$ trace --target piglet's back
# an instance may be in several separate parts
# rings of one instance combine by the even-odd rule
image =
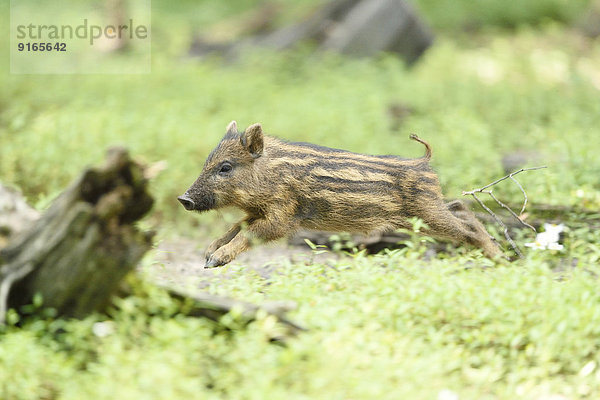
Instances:
[[[437,177],[428,164],[429,157],[406,159],[394,156],[373,156],[319,146],[309,143],[287,142],[271,137],[265,137],[265,156],[263,161],[269,171],[267,175],[275,178],[273,186],[278,187],[273,196],[274,201],[293,209],[294,214],[301,220],[301,225],[307,228],[336,231],[340,230],[364,232],[375,230],[385,230],[398,225],[408,217],[417,215],[414,204],[425,199],[439,199],[441,195]]]

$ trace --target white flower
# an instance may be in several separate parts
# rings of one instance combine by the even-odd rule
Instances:
[[[536,249],[545,249],[546,247],[541,243],[537,241],[535,242],[529,243],[525,243],[525,246],[528,247]]]
[[[563,250],[564,246],[558,243],[556,243],[552,242],[554,243],[550,243],[547,245],[547,249],[552,250]]]
[[[536,238],[536,241],[541,241],[539,242],[545,243],[558,242],[560,237],[560,233],[564,231],[566,225],[562,224],[552,224],[544,223],[544,232],[539,233]]]
[[[560,233],[565,230],[565,224],[552,224],[544,223],[544,227],[545,231],[537,234],[534,242],[530,243],[525,243],[525,246],[535,249],[546,250],[561,250],[565,247],[558,243],[560,237]]]

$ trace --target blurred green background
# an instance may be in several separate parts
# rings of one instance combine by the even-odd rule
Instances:
[[[445,1],[423,0],[416,3],[421,15],[436,30],[436,43],[410,71],[395,55],[382,55],[373,59],[351,59],[331,54],[313,55],[310,45],[281,53],[259,50],[246,52],[236,64],[224,63],[216,57],[200,60],[186,57],[194,36],[259,5],[260,1],[186,1],[177,2],[153,1],[152,74],[141,75],[9,75],[5,61],[0,79],[0,180],[19,186],[33,203],[43,208],[83,167],[99,161],[108,145],[122,143],[148,162],[166,160],[169,166],[152,184],[158,202],[152,217],[158,222],[192,220],[175,200],[199,174],[204,158],[221,137],[228,122],[235,119],[241,127],[260,121],[268,133],[290,140],[302,140],[355,151],[411,157],[420,155],[421,149],[406,138],[413,131],[430,142],[434,150],[433,162],[448,197],[459,197],[461,191],[482,185],[502,175],[501,157],[516,152],[534,153],[535,164],[547,164],[550,169],[522,177],[534,202],[582,206],[582,200],[598,205],[598,150],[600,55],[598,41],[586,38],[574,28],[588,5],[586,1],[539,0],[513,4],[497,1]],[[281,25],[308,13],[320,2],[282,2]],[[519,192],[506,188],[509,198]],[[3,2],[3,15],[8,15],[7,2]],[[574,195],[581,188],[583,199]],[[199,221],[214,218],[206,214]],[[398,116],[393,112],[407,109]]]
[[[42,210],[86,166],[99,163],[108,145],[126,144],[135,156],[149,163],[165,160],[168,167],[150,183],[158,203],[144,223],[158,230],[158,239],[193,236],[203,243],[222,231],[226,214],[188,214],[175,199],[196,179],[209,152],[218,142],[233,118],[243,127],[259,121],[270,135],[361,152],[418,157],[424,149],[407,138],[413,131],[433,145],[433,163],[448,199],[504,176],[503,158],[519,155],[527,159],[523,166],[548,165],[548,169],[519,175],[533,208],[543,204],[565,206],[569,225],[564,252],[528,252],[525,259],[506,266],[495,266],[476,251],[459,250],[430,259],[417,238],[407,249],[371,257],[359,254],[333,265],[307,263],[278,265],[278,273],[266,279],[238,264],[213,271],[216,278],[205,290],[254,301],[295,300],[300,307],[291,315],[311,330],[281,346],[268,341],[278,326],[267,317],[243,329],[231,319],[222,327],[182,316],[164,293],[152,288],[116,302],[108,315],[94,315],[80,322],[36,318],[0,334],[0,399],[148,398],[349,399],[567,399],[600,397],[600,299],[597,288],[600,231],[597,226],[600,188],[600,40],[584,28],[598,3],[581,0],[531,0],[514,3],[500,0],[418,0],[414,4],[436,34],[435,43],[411,69],[393,54],[357,59],[331,54],[315,54],[310,43],[280,54],[267,50],[250,50],[232,64],[215,57],[197,59],[186,56],[195,35],[226,31],[240,16],[264,3],[257,0],[152,2],[152,74],[143,75],[10,75],[7,57],[0,64],[0,181],[20,187],[30,202]],[[274,24],[282,27],[310,13],[321,1],[276,0],[283,11]],[[522,202],[520,190],[507,182],[494,191],[503,201]],[[108,319],[117,327],[112,335],[102,339],[91,334],[93,325]],[[1,26],[8,26],[9,1],[0,0]],[[2,54],[8,54],[8,36],[0,36]],[[156,267],[151,254],[142,267]],[[39,2],[40,9],[56,7],[54,3]],[[60,3],[61,12],[69,12],[69,1]],[[118,62],[135,56],[124,52]]]

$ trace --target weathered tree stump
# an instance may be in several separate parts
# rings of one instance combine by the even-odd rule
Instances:
[[[130,159],[126,149],[115,148],[108,151],[105,163],[102,167],[88,169],[61,195],[57,198],[45,214],[28,229],[11,239],[6,246],[0,250],[0,323],[4,320],[6,310],[31,303],[34,295],[38,293],[42,296],[44,306],[54,308],[58,315],[80,317],[105,307],[123,277],[134,268],[145,252],[150,248],[152,234],[139,231],[133,224],[151,209],[154,200],[148,193],[142,167]]]

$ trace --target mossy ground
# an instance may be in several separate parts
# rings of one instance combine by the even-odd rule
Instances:
[[[209,291],[257,302],[283,299],[297,301],[298,309],[289,315],[310,329],[282,345],[268,341],[277,325],[268,317],[241,329],[232,320],[229,332],[210,322],[178,316],[175,304],[160,292],[146,287],[136,296],[117,302],[109,316],[94,315],[82,321],[66,321],[40,317],[29,319],[22,328],[9,327],[0,336],[0,399],[157,398],[293,398],[304,399],[389,398],[434,399],[448,389],[464,399],[542,399],[554,394],[572,398],[599,398],[600,298],[597,291],[600,253],[597,217],[590,213],[600,207],[600,100],[600,42],[586,38],[565,24],[573,19],[570,6],[556,1],[535,1],[520,14],[510,6],[511,30],[488,14],[477,14],[484,28],[468,35],[448,28],[460,25],[470,10],[465,0],[443,16],[433,1],[419,3],[425,14],[440,31],[434,47],[409,71],[394,56],[355,60],[333,55],[314,56],[308,47],[280,54],[264,51],[248,53],[232,66],[215,59],[200,61],[180,58],[197,26],[239,9],[252,7],[253,1],[224,2],[182,3],[175,8],[155,1],[152,75],[20,76],[0,73],[0,180],[20,186],[30,201],[43,209],[83,167],[101,161],[105,147],[120,142],[148,162],[166,160],[169,167],[150,184],[158,204],[143,224],[158,229],[159,238],[194,237],[204,241],[222,231],[229,214],[188,215],[174,200],[196,177],[206,156],[233,118],[243,127],[258,121],[273,135],[366,153],[419,156],[423,148],[407,139],[413,131],[431,143],[434,153],[433,163],[449,199],[503,176],[501,157],[518,151],[535,155],[529,165],[546,164],[548,169],[518,176],[533,204],[566,205],[571,211],[559,217],[569,222],[563,252],[529,251],[523,261],[494,266],[477,251],[460,248],[428,260],[417,240],[410,249],[373,256],[355,255],[332,264],[282,264],[269,279],[245,271],[243,266],[224,267],[232,277],[211,285]],[[494,193],[514,204],[522,199],[519,189],[506,182]],[[114,320],[114,333],[103,338],[92,334],[94,322]],[[409,111],[400,118],[391,111],[396,106]],[[518,237],[520,244],[532,237]]]

